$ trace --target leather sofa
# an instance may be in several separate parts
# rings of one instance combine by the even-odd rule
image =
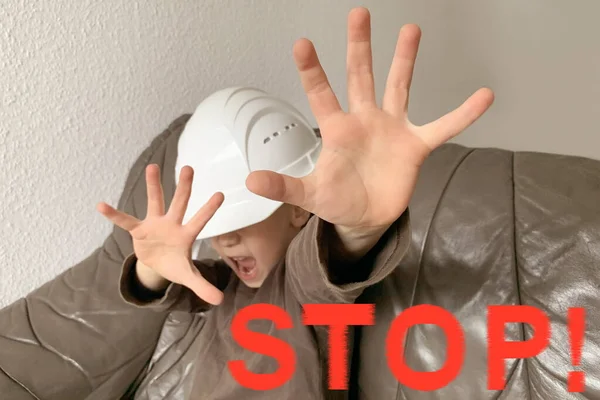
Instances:
[[[444,144],[426,160],[410,205],[413,237],[409,254],[391,277],[366,292],[360,301],[376,304],[376,325],[361,330],[353,365],[356,397],[363,400],[480,399],[564,399],[575,398],[600,399],[600,161],[578,157],[534,152],[518,152],[489,148],[470,148],[454,144]],[[421,304],[437,305],[450,312],[461,323],[466,349],[461,372],[446,386],[434,391],[418,391],[399,383],[386,366],[385,345],[389,325],[402,311]],[[534,358],[506,360],[506,384],[503,390],[488,390],[488,370],[487,307],[493,305],[528,305],[544,312],[550,321],[550,337],[548,346]],[[440,369],[446,360],[446,339],[443,331],[435,325],[417,325],[410,328],[405,338],[404,355],[406,365],[417,371],[432,371]],[[569,307],[584,307],[586,314],[584,342],[581,351],[581,364],[576,368],[572,363],[567,315]],[[506,340],[529,340],[535,333],[530,325],[519,323],[506,326]],[[583,393],[567,392],[567,377],[570,370],[584,370],[586,387]]]

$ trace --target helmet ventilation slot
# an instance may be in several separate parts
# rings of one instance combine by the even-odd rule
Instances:
[[[282,133],[279,131],[275,131],[277,132],[273,132],[271,136],[267,136],[263,141],[263,145],[264,144],[268,143],[271,139],[271,137],[277,137]],[[296,123],[292,123],[286,126],[285,126],[283,130],[286,131],[297,126],[297,124]]]

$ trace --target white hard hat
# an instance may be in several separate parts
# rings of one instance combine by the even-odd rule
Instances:
[[[187,223],[215,192],[223,192],[225,201],[198,236],[198,240],[220,235],[258,223],[269,217],[282,203],[256,195],[246,188],[245,181],[250,172],[257,170],[269,170],[295,177],[303,177],[312,172],[321,149],[321,140],[302,114],[288,103],[256,88],[234,87],[217,91],[201,102],[186,125],[179,139],[176,166],[176,183],[183,166],[188,165],[194,169],[194,177],[191,195],[183,223]]]

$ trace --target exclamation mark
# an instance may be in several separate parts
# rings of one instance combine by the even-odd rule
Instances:
[[[585,329],[585,308],[569,308],[568,313],[568,326],[570,337],[571,353],[573,366],[579,366],[581,359],[581,350],[583,345],[583,341]],[[585,385],[585,375],[583,371],[570,371],[568,377],[568,392],[583,392]]]

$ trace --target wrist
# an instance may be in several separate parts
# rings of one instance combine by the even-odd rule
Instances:
[[[348,261],[354,261],[359,259],[366,255],[379,241],[391,225],[374,228],[365,229],[359,228],[350,228],[339,225],[334,225],[335,237],[333,245],[334,254]]]
[[[163,292],[168,286],[170,282],[157,273],[151,268],[141,262],[137,259],[135,268],[136,276],[139,283],[145,288],[153,292]]]

